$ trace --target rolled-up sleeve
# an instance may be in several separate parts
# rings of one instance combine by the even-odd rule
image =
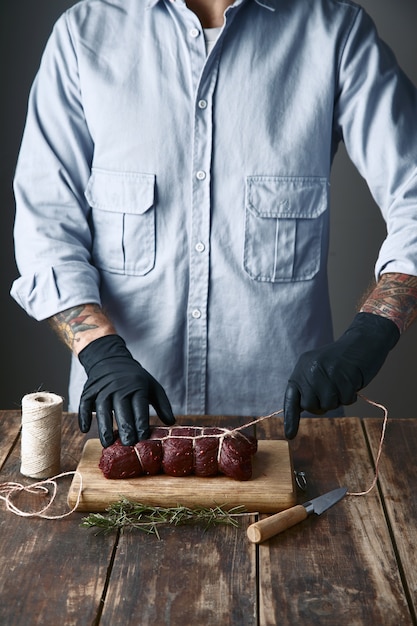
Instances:
[[[366,180],[374,199],[379,206],[386,223],[387,236],[381,248],[375,267],[376,279],[383,272],[395,272],[417,275],[417,92],[415,87],[399,67],[391,50],[379,38],[376,30],[367,13],[362,10],[358,13],[344,45],[339,68],[339,83],[335,111],[335,121],[337,130],[344,142],[350,157],[360,173]]]
[[[77,51],[74,45],[66,13],[57,23],[48,42],[30,94],[27,118],[17,165],[14,186],[16,202],[15,235],[15,253],[20,276],[12,285],[11,295],[35,319],[44,319],[60,311],[84,302],[100,303],[98,272],[90,263],[91,233],[88,222],[89,208],[84,193],[90,173],[93,143],[83,112],[77,69]]]

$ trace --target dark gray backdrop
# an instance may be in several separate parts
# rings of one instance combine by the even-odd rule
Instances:
[[[0,409],[19,408],[22,396],[38,389],[52,391],[66,397],[69,366],[69,353],[45,323],[38,323],[28,317],[9,296],[10,285],[17,273],[14,262],[12,236],[14,205],[11,184],[25,117],[28,92],[38,66],[42,51],[55,19],[67,8],[73,4],[73,0],[1,0],[0,13],[0,65],[2,91],[1,106],[0,181],[1,237],[0,254],[1,261],[0,290],[1,347],[2,371],[0,378]],[[332,232],[329,263],[331,294],[336,335],[340,334],[351,321],[360,297],[373,279],[373,267],[385,230],[383,222],[365,184],[349,162],[343,148],[337,154],[332,177]],[[405,334],[379,374],[366,390],[367,396],[388,406],[391,416],[414,416],[414,384],[417,388],[416,365],[417,325]],[[382,36],[393,49],[406,72],[417,85],[417,48],[415,36],[417,21],[417,2],[413,0],[361,0],[362,4],[372,16]],[[346,411],[352,415],[379,415],[360,401]]]

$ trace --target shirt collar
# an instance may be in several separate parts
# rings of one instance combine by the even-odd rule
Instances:
[[[275,11],[275,2],[272,0],[254,0],[258,3],[257,4],[272,11]]]
[[[257,4],[272,11],[275,11],[274,0],[254,0],[258,3]],[[148,0],[147,3],[147,8],[149,9],[154,7],[157,3],[161,1],[162,0]],[[240,4],[243,0],[236,0],[238,1],[234,3],[236,4]],[[175,2],[177,0],[170,0],[171,2]]]

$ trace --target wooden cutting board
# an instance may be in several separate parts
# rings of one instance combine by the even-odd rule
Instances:
[[[98,466],[102,448],[99,439],[87,440],[77,469],[83,476],[83,489],[81,498],[77,511],[96,512],[105,510],[108,506],[124,497],[144,504],[172,507],[181,505],[190,507],[219,505],[229,508],[243,504],[247,511],[273,513],[294,506],[296,499],[293,467],[288,442],[284,440],[258,440],[258,452],[253,456],[253,475],[250,481],[237,481],[221,475],[209,478],[203,478],[194,476],[172,477],[162,474],[131,479],[110,480],[105,478]],[[68,496],[68,503],[72,508],[76,504],[79,488],[79,480],[74,476]]]

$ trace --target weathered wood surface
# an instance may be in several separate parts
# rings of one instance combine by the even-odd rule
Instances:
[[[93,625],[101,607],[101,600],[107,577],[107,570],[115,544],[115,536],[96,536],[79,527],[83,515],[76,513],[63,520],[30,519],[18,517],[7,511],[2,503],[0,507],[0,624],[6,626],[55,626],[62,623],[66,626]],[[85,438],[80,434],[72,417],[65,417],[63,423],[62,450],[62,471],[74,470]],[[13,481],[26,485],[37,482],[20,475],[20,444],[15,446],[0,474],[0,482]],[[67,512],[66,497],[61,497],[54,508],[54,515]],[[67,494],[71,479],[64,479],[58,488]],[[0,416],[3,429],[5,420],[10,424],[11,413],[3,412]],[[33,506],[39,510],[39,498]],[[21,504],[27,506],[27,501]]]
[[[375,625],[393,626],[413,624],[399,573],[396,559],[377,489],[362,497],[349,496],[320,516],[313,515],[304,522],[259,546],[260,625],[277,624],[281,626],[299,624],[338,626]],[[292,444],[295,470],[306,471],[308,490],[297,499],[302,502],[339,486],[346,486],[351,491],[362,491],[370,485],[373,477],[373,468],[368,455],[361,423],[357,418],[329,419],[306,418],[302,420],[299,434]],[[256,427],[258,436],[273,437],[282,432],[282,420],[278,419]]]
[[[21,411],[0,411],[0,470],[3,465],[15,442],[16,442],[19,435],[21,423]]]
[[[161,529],[161,541],[154,537],[137,533],[124,533],[120,538],[101,621],[101,625],[127,624],[183,626],[190,624],[209,626],[253,626],[257,625],[256,562],[256,552],[246,539],[245,530],[248,524],[255,520],[254,516],[245,516],[239,527],[210,528],[206,532],[200,527],[183,527]]]
[[[405,576],[406,586],[412,606],[416,623],[417,605],[417,460],[417,421],[413,419],[393,419],[388,421],[379,467],[379,481],[397,549],[400,557]],[[365,426],[375,460],[380,442],[382,419],[370,419],[365,421]]]

